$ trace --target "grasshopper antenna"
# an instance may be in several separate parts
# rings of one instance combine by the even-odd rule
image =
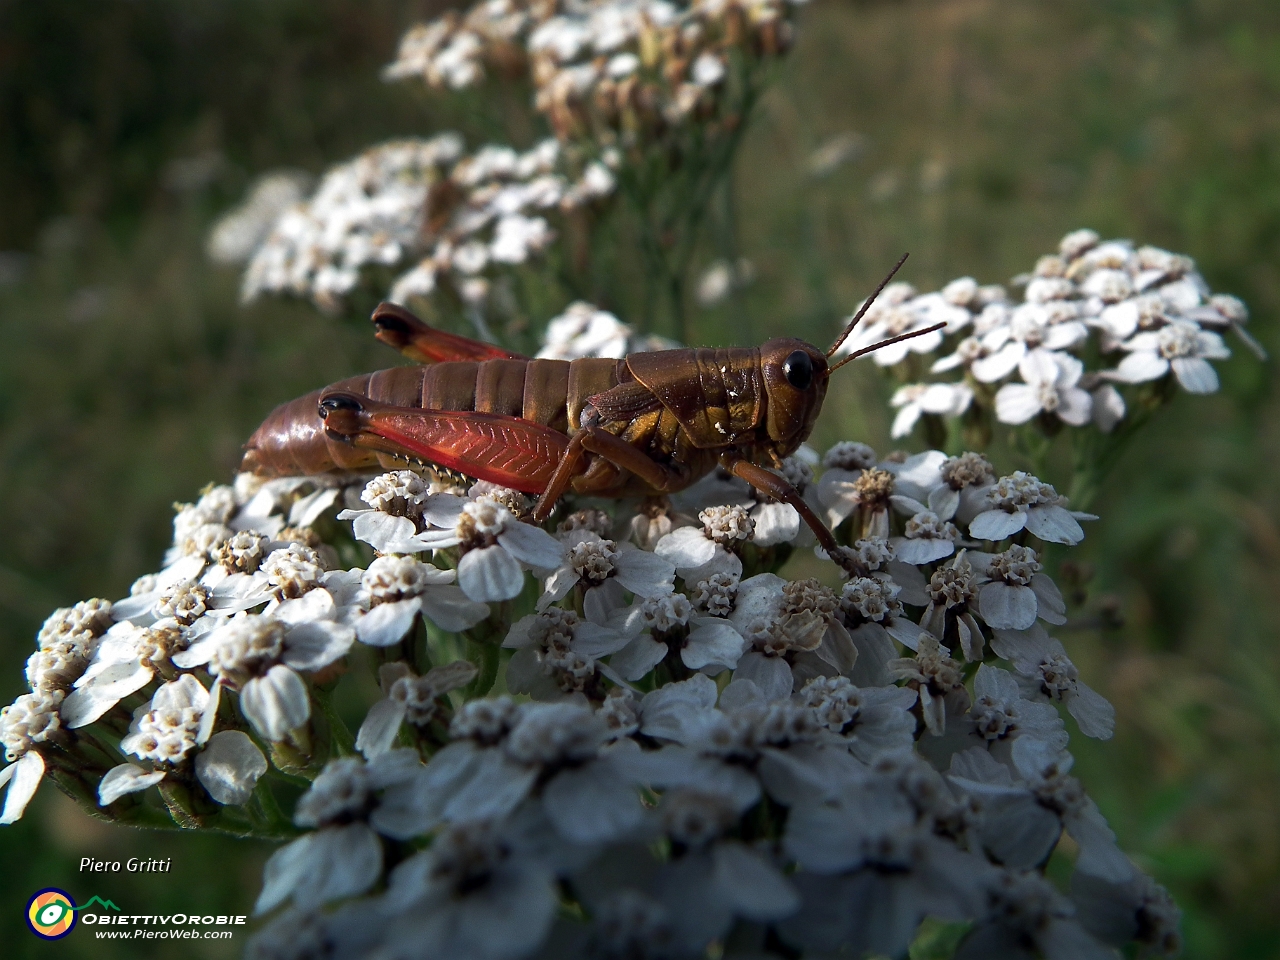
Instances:
[[[921,336],[942,329],[947,323],[943,321],[922,329],[910,332],[881,341],[850,354],[828,369],[828,377],[842,366],[851,361],[876,351],[884,347],[906,340]]]
[[[831,358],[849,336],[879,295],[897,273],[910,254],[905,252],[897,263],[879,285],[873,293],[862,305],[841,334],[826,353],[827,358]]]

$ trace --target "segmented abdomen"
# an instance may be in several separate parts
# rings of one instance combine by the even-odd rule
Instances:
[[[399,367],[350,378],[277,407],[248,440],[241,469],[268,476],[314,475],[336,471],[364,471],[380,466],[391,469],[404,464],[394,457],[356,447],[327,436],[317,411],[320,398],[328,392],[349,392],[395,406],[426,409],[487,412],[531,420],[570,434],[578,428],[581,411],[588,397],[616,385],[619,360],[592,358],[572,361],[534,359],[443,362],[419,367]]]

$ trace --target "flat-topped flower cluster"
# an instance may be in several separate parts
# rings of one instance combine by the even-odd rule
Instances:
[[[788,556],[813,544],[796,511],[717,474],[669,500],[565,505],[545,527],[528,522],[532,500],[505,488],[400,470],[365,478],[263,480],[246,474],[179,509],[164,569],[136,581],[129,597],[58,610],[42,628],[27,671],[31,691],[0,713],[0,738],[7,752],[5,823],[18,818],[46,772],[76,798],[123,822],[176,822],[288,840],[269,861],[256,909],[269,920],[249,948],[252,957],[367,956],[547,957],[694,957],[778,952],[903,954],[924,918],[969,924],[957,956],[1110,956],[1131,939],[1158,953],[1176,950],[1178,914],[1167,894],[1133,866],[1071,770],[1066,716],[1088,737],[1111,737],[1115,711],[1086,683],[1053,630],[1067,622],[1067,604],[1041,562],[1045,543],[1075,545],[1087,520],[1048,484],[1020,471],[1002,476],[979,454],[878,455],[863,443],[839,443],[820,459],[805,447],[782,468],[840,540],[848,575],[789,580],[778,574]],[[344,675],[375,670],[379,695],[350,727],[332,703]],[[1043,874],[1063,835],[1071,837],[1075,871],[1065,892]]]
[[[585,2],[523,2],[519,0],[482,0],[460,15],[452,10],[433,21],[413,27],[402,39],[397,58],[383,73],[390,80],[417,78],[436,89],[459,90],[475,86],[489,74],[502,78],[527,76],[535,90],[534,104],[562,140],[589,138],[599,144],[617,142],[631,148],[664,136],[669,129],[716,115],[732,73],[785,53],[793,42],[793,0],[589,0]]]
[[[298,203],[299,180],[295,172],[269,174],[213,229],[209,253],[221,262],[248,262],[241,288],[247,302],[267,292],[307,297],[328,312],[339,312],[362,283],[395,302],[423,301],[437,321],[469,320],[487,341],[497,320],[524,331],[530,316],[545,316],[588,291],[596,293],[619,282],[608,248],[633,244],[644,259],[642,328],[646,333],[659,299],[668,298],[676,338],[683,338],[684,286],[713,196],[725,179],[751,110],[767,80],[767,68],[792,46],[795,0],[591,0],[587,2],[484,0],[462,14],[452,11],[409,30],[384,75],[388,80],[422,79],[434,93],[457,93],[490,76],[531,94],[523,128],[549,131],[550,137],[523,151],[494,141],[467,155],[457,133],[385,143],[327,171],[312,195]]]
[[[250,254],[242,288],[243,299],[251,300],[266,292],[307,296],[323,309],[334,310],[358,284],[365,268],[410,269],[393,282],[391,297],[396,300],[442,293],[477,309],[488,301],[494,276],[541,255],[560,235],[555,225],[568,215],[606,198],[614,191],[616,158],[586,160],[551,138],[522,153],[505,146],[487,146],[467,155],[461,136],[449,132],[427,139],[408,139],[382,144],[328,171],[309,199],[286,208]],[[247,210],[236,210],[224,217],[223,225],[234,225],[247,217]],[[262,205],[256,192],[246,203]]]
[[[1019,302],[1001,285],[980,286],[971,276],[956,279],[937,292],[921,294],[908,283],[891,283],[870,308],[862,328],[843,345],[845,353],[900,334],[944,323],[946,327],[876,352],[874,363],[891,368],[916,355],[933,359],[927,369],[934,374],[962,373],[962,379],[914,383],[898,389],[891,402],[898,411],[892,430],[894,438],[908,435],[923,413],[944,417],[994,418],[1003,424],[1020,425],[1037,419],[1052,428],[1093,426],[1108,433],[1125,419],[1129,405],[1118,387],[1172,384],[1197,395],[1217,391],[1220,382],[1211,362],[1231,356],[1222,336],[1229,330],[1261,357],[1261,348],[1247,331],[1248,309],[1236,296],[1212,293],[1190,257],[1124,240],[1103,241],[1095,231],[1085,229],[1064,236],[1056,253],[1041,257],[1032,272],[1013,279],[1023,292]]]

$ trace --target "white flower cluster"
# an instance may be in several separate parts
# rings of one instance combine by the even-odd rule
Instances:
[[[1249,313],[1239,298],[1211,293],[1190,257],[1122,240],[1104,241],[1092,230],[1078,230],[1064,237],[1056,254],[1041,257],[1033,272],[1014,279],[1024,289],[1022,302],[1014,301],[1003,286],[982,286],[969,277],[956,279],[937,292],[920,294],[908,283],[891,284],[882,293],[841,352],[857,350],[884,339],[943,323],[945,328],[881,349],[871,356],[879,366],[894,366],[913,354],[936,355],[951,336],[950,352],[930,364],[930,373],[964,372],[964,380],[913,384],[900,388],[890,401],[897,410],[892,436],[907,436],[923,413],[956,418],[977,402],[1005,424],[1018,425],[1043,416],[1077,428],[1093,424],[1108,433],[1126,416],[1126,401],[1117,387],[1171,379],[1191,394],[1216,392],[1220,383],[1211,362],[1230,356],[1222,335],[1229,327],[1259,357],[1262,350],[1245,329]],[[1086,362],[1097,355],[1108,365],[1086,370]]]
[[[734,66],[784,54],[792,43],[793,0],[590,0],[586,2],[531,3],[520,0],[482,0],[461,16],[451,11],[435,20],[412,28],[402,39],[397,59],[383,71],[387,79],[421,78],[431,87],[456,90],[474,86],[490,72],[508,77],[527,72],[535,88],[535,105],[562,140],[591,135],[601,144],[621,136],[633,138],[715,114],[722,90]]]
[[[47,767],[65,784],[94,783],[94,802],[122,821],[157,816],[292,839],[268,861],[256,911],[274,915],[248,948],[254,958],[325,956],[594,957],[696,957],[728,939],[762,955],[903,954],[924,917],[972,925],[956,956],[1113,956],[1129,940],[1162,953],[1176,949],[1178,915],[1166,893],[1133,867],[1071,769],[1064,710],[1087,737],[1110,738],[1115,716],[1049,631],[1067,621],[1066,603],[1039,559],[1043,543],[1078,544],[1083,520],[1050,485],[1022,472],[1001,477],[979,454],[878,457],[866,444],[840,443],[820,459],[805,448],[782,469],[841,540],[848,575],[836,586],[778,576],[780,563],[813,540],[793,507],[765,500],[735,479],[715,474],[667,501],[562,512],[546,530],[527,521],[531,501],[513,490],[395,471],[343,486],[242,476],[179,509],[166,566],[117,602],[89,601],[49,617],[27,669],[32,690],[0,714],[0,736],[11,758],[4,821],[17,819]],[[360,643],[377,649],[378,697],[352,736],[328,699]],[[283,773],[311,781],[287,822],[279,819],[270,781]],[[1069,894],[1044,877],[1044,864],[1066,834],[1076,862]],[[364,542],[375,557],[362,567],[337,562]],[[143,791],[161,790],[165,814]]]
[[[544,336],[544,345],[536,355],[541,358],[572,360],[587,357],[625,357],[630,353],[677,348],[680,344],[659,336],[637,334],[630,325],[622,322],[613,314],[581,300],[570,305],[563,313],[549,321]]]
[[[487,301],[495,272],[529,261],[555,241],[558,233],[549,219],[608,197],[616,186],[613,172],[601,161],[579,163],[554,138],[523,153],[503,146],[489,146],[465,155],[460,136],[448,132],[426,140],[417,139],[388,142],[330,170],[309,198],[285,211],[253,252],[243,280],[242,295],[247,302],[266,292],[308,296],[324,309],[335,309],[360,282],[362,270],[375,265],[393,269],[417,262],[394,282],[391,297],[398,301],[447,289],[475,308]],[[214,239],[237,232],[263,203],[257,192],[241,207],[226,216],[213,232]]]

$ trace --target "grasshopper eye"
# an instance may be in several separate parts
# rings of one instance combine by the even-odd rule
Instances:
[[[806,351],[796,350],[788,356],[783,365],[783,372],[788,382],[795,388],[799,390],[805,390],[811,385],[813,377],[813,369],[812,360]]]

